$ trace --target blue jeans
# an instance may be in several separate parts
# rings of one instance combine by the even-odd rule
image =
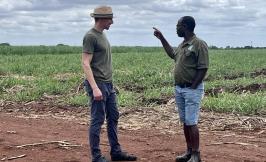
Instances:
[[[204,93],[204,84],[202,83],[198,85],[199,86],[195,89],[191,89],[190,87],[181,88],[180,86],[176,85],[175,88],[175,98],[178,112],[179,112],[180,121],[186,125],[190,126],[191,125],[195,125],[198,123],[200,108],[201,101]]]
[[[92,157],[93,161],[101,157],[101,151],[99,146],[100,142],[100,137],[101,127],[103,124],[106,117],[107,123],[107,131],[109,143],[111,147],[111,151],[110,154],[116,154],[121,152],[120,144],[118,142],[117,131],[117,127],[119,116],[119,112],[117,108],[116,95],[116,93],[113,87],[113,83],[97,83],[98,86],[101,91],[103,96],[103,100],[98,101],[94,100],[93,93],[88,81],[86,79],[84,83],[88,95],[90,99],[91,112],[91,116],[89,132],[89,140]]]

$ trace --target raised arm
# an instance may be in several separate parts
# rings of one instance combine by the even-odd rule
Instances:
[[[158,28],[153,27],[154,31],[154,36],[156,36],[161,42],[166,52],[170,58],[174,59],[175,53],[174,55],[174,51],[173,49],[164,37],[160,30],[156,29]]]

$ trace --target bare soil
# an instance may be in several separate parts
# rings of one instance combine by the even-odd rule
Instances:
[[[56,106],[43,102],[32,102],[30,103],[3,103],[0,106],[0,161],[37,162],[86,162],[91,161],[87,135],[89,115],[87,109],[83,107]],[[178,116],[174,109],[174,105],[170,101],[168,104],[154,107],[128,108],[122,108],[119,126],[119,141],[125,151],[137,155],[140,162],[173,162],[177,154],[181,154],[185,149],[185,142],[182,130],[182,126],[178,121]],[[234,114],[221,114],[202,111],[199,125],[201,142],[201,153],[203,161],[208,162],[266,162],[266,117],[256,116],[242,116]],[[102,152],[109,160],[109,146],[105,126],[102,130],[101,146]]]
[[[240,86],[226,87],[227,88],[222,87],[218,87],[206,90],[206,92],[205,92],[207,96],[218,97],[218,94],[225,93],[223,92],[235,93],[240,94],[249,92],[250,93],[255,93],[261,91],[265,91],[266,89],[266,83],[260,83],[262,84],[255,83],[253,84],[251,84],[246,86],[238,85]]]

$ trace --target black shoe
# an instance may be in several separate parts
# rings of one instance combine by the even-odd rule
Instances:
[[[94,162],[108,162],[108,160],[103,156],[99,157],[98,159],[91,161]]]
[[[137,157],[133,155],[131,155],[125,152],[119,152],[121,153],[111,155],[111,160],[114,161],[136,161],[137,159]]]
[[[201,162],[200,153],[201,152],[193,151],[191,155],[191,157],[188,162]]]
[[[178,156],[177,156],[175,161],[178,162],[187,162],[191,157],[191,153],[192,152],[188,151],[182,155]]]

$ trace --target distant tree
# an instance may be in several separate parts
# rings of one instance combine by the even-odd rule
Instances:
[[[252,49],[254,47],[250,46],[245,46],[244,49]]]
[[[230,46],[226,46],[226,49],[230,49],[231,47]]]
[[[214,45],[209,46],[210,49],[218,49],[218,47]]]
[[[62,43],[55,45],[57,46],[67,46],[69,45],[61,44]]]
[[[12,46],[8,43],[0,43],[0,46]]]

